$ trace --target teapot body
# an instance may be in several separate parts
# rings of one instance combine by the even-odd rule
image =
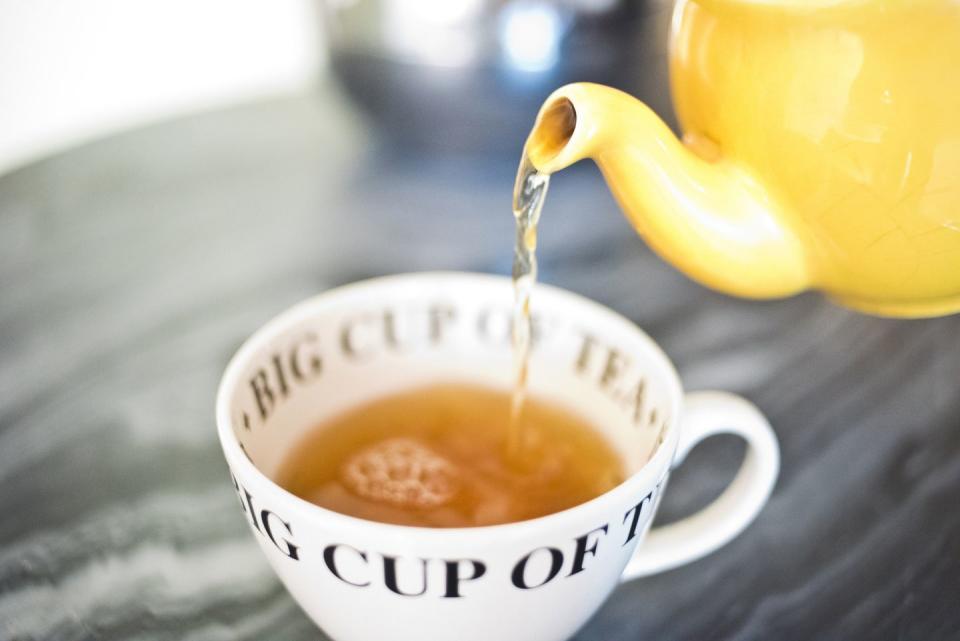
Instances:
[[[782,206],[783,221],[801,240],[810,272],[810,283],[846,305],[869,312],[899,316],[925,316],[960,311],[960,3],[944,0],[881,0],[852,2],[815,0],[680,0],[674,17],[670,56],[673,98],[686,143],[696,152],[727,158],[746,168]]]

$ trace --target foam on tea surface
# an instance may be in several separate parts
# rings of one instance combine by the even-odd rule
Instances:
[[[420,509],[436,507],[448,502],[455,494],[459,485],[456,469],[449,461],[412,438],[398,437],[376,443],[358,452],[346,461],[341,470],[341,479],[345,486],[360,497],[401,507]]]
[[[274,478],[281,486],[304,499],[331,510],[374,521],[430,527],[468,527],[513,522],[557,512],[590,500],[618,485],[625,477],[622,459],[590,424],[573,412],[530,395],[525,402],[521,425],[524,437],[522,460],[509,460],[503,446],[510,424],[511,392],[466,385],[435,385],[381,398],[355,408],[315,428],[293,447]]]

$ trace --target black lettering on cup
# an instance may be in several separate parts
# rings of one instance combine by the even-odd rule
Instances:
[[[629,359],[616,349],[608,349],[607,359],[601,374],[599,384],[601,388],[610,388],[612,384],[617,381],[629,364]]]
[[[255,514],[252,507],[252,496],[239,483],[235,475],[231,472],[231,476],[234,486],[239,498],[242,511],[249,516],[251,516],[251,523],[258,532],[259,528]]]
[[[264,531],[271,542],[277,549],[290,558],[294,560],[299,560],[298,551],[299,547],[286,539],[281,539],[284,545],[283,548],[274,536],[270,522],[270,517],[274,517],[286,529],[288,534],[292,537],[293,533],[289,522],[285,521],[275,513],[270,510],[265,509],[260,512],[260,519],[263,525]]]
[[[308,377],[314,377],[319,374],[322,368],[322,360],[319,354],[315,349],[309,351],[305,348],[315,345],[318,339],[314,333],[306,333],[304,337],[292,345],[289,355],[289,366],[294,378],[299,382],[305,382]]]
[[[299,547],[288,539],[282,538],[278,541],[271,525],[271,517],[282,524],[289,536],[293,536],[291,525],[270,509],[263,509],[258,512],[254,505],[254,497],[247,489],[240,484],[236,476],[231,470],[231,477],[239,498],[242,511],[250,518],[250,522],[257,534],[267,537],[274,546],[287,557],[293,560],[299,561]]]
[[[269,357],[269,364],[254,371],[248,382],[261,420],[265,422],[281,400],[288,398],[294,388],[294,383],[304,383],[319,374],[322,368],[322,360],[318,351],[307,348],[317,343],[317,335],[308,333],[292,344],[289,350],[272,353]],[[249,416],[244,412],[242,418],[246,429],[250,429]]]
[[[591,359],[594,347],[599,343],[594,337],[584,332],[582,335],[583,340],[575,365],[576,371],[583,375],[587,372]]]
[[[444,598],[461,598],[460,585],[462,582],[471,581],[478,579],[484,575],[486,571],[486,566],[483,562],[476,560],[445,560],[446,580]],[[460,572],[461,564],[469,564],[471,567],[470,575],[461,577]]]
[[[271,360],[274,366],[274,369],[279,387],[280,394],[285,398],[289,395],[289,389],[279,353],[274,353]]]
[[[357,587],[366,587],[370,585],[370,581],[362,582],[358,582],[352,581],[342,576],[336,564],[336,553],[338,549],[343,548],[352,551],[366,563],[368,559],[367,553],[345,544],[332,544],[325,547],[323,551],[323,557],[325,564],[332,575],[344,583]]]
[[[635,505],[628,510],[624,516],[623,520],[624,524],[631,517],[631,523],[627,537],[623,544],[626,545],[636,537],[640,518],[644,505],[650,502],[653,497],[653,490],[645,496]]]
[[[246,505],[243,510],[247,512],[250,517],[253,527],[259,533],[263,533],[258,522],[256,511],[253,505],[253,498],[250,492],[241,486],[241,488],[246,500]]]
[[[443,340],[447,327],[456,319],[456,309],[449,305],[436,304],[429,308],[429,339],[432,346],[439,343]]]
[[[249,379],[249,383],[254,395],[261,419],[265,421],[276,402],[275,396],[273,391],[269,384],[266,371],[261,368],[256,371],[253,376]]]
[[[384,582],[387,588],[396,594],[403,596],[410,596],[414,597],[424,595],[427,589],[427,559],[419,559],[422,571],[422,585],[419,592],[405,592],[401,590],[398,584],[397,573],[397,568],[398,558],[386,555],[383,555],[384,578]]]
[[[572,576],[584,570],[584,562],[587,555],[596,556],[600,536],[597,536],[595,540],[590,544],[589,537],[594,534],[603,533],[605,536],[608,532],[608,523],[589,532],[575,539],[576,545],[573,560],[573,565],[571,570],[567,577]]]
[[[521,589],[532,589],[545,585],[555,578],[559,573],[562,567],[563,561],[563,554],[559,549],[552,547],[542,547],[532,551],[520,559],[515,566],[512,572],[511,578],[514,586]],[[546,576],[541,582],[532,585],[528,583],[525,575],[528,562],[534,554],[541,551],[545,551],[550,554],[551,562],[549,570]]]
[[[357,318],[346,321],[341,328],[340,335],[340,344],[341,350],[346,357],[352,359],[357,359],[362,358],[370,353],[371,347],[369,337],[365,343],[362,338],[364,336],[368,336],[372,333],[369,328],[371,324],[376,324],[377,319],[370,316],[362,316]],[[359,330],[361,338],[356,335]]]

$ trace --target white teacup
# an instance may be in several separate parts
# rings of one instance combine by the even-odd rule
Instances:
[[[285,491],[271,480],[286,453],[309,430],[348,407],[401,390],[437,382],[467,382],[509,389],[512,384],[510,329],[512,286],[507,278],[461,273],[425,273],[376,279],[336,289],[293,307],[260,329],[234,356],[220,384],[216,409],[219,436],[248,524],[275,571],[308,615],[337,641],[432,640],[485,641],[558,641],[572,636],[620,582],[687,563],[722,546],[752,521],[767,500],[777,476],[779,460],[776,438],[765,418],[746,400],[720,392],[683,393],[677,374],[663,352],[630,321],[580,296],[540,284],[532,295],[536,340],[531,357],[530,392],[568,407],[588,419],[622,455],[630,476],[616,488],[580,506],[528,521],[476,528],[436,529],[390,525],[351,517],[313,505]],[[737,433],[749,446],[740,471],[722,495],[701,512],[648,532],[671,469],[701,440],[716,433]]]

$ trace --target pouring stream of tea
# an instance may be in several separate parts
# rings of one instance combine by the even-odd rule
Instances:
[[[526,396],[531,336],[530,296],[537,277],[536,247],[537,243],[537,226],[549,183],[549,174],[540,173],[530,161],[525,151],[520,164],[513,192],[513,212],[516,223],[516,230],[512,274],[515,298],[512,325],[512,336],[514,367],[514,385],[512,393],[510,422],[506,445],[507,461],[520,462],[522,445],[521,417]]]

